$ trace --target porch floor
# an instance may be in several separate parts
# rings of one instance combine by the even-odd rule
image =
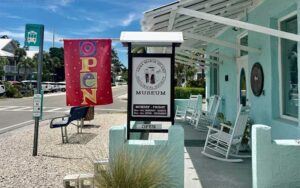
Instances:
[[[252,188],[252,182],[251,159],[244,159],[244,161],[240,163],[232,163],[215,160],[207,157],[201,154],[205,142],[206,136],[206,132],[201,132],[194,129],[189,125],[185,123],[178,122],[178,124],[182,124],[185,132],[185,152],[184,156],[185,164],[185,188]],[[151,133],[149,139],[167,139],[167,134],[155,133]]]
[[[220,188],[251,188],[252,184],[251,159],[244,159],[244,161],[240,163],[232,163],[215,160],[207,157],[201,154],[205,141],[206,137],[206,133],[200,132],[194,129],[188,124],[183,125],[185,132],[185,151],[186,149],[185,158],[185,187]],[[193,181],[199,181],[197,183]]]

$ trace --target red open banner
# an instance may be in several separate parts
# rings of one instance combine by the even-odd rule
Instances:
[[[82,40],[64,40],[64,57],[65,67],[66,89],[66,94],[67,102],[66,100],[68,106],[91,106],[109,104],[113,102],[112,96],[111,83],[111,39],[84,39]]]

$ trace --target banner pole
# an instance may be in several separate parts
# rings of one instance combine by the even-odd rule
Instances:
[[[38,65],[37,82],[37,94],[41,94],[41,89],[42,71],[42,67],[43,55],[43,51],[44,33],[44,28],[43,24],[40,28],[41,30],[39,51],[38,60]],[[33,156],[37,156],[38,146],[38,141],[39,123],[39,117],[35,117],[34,137],[33,150]]]

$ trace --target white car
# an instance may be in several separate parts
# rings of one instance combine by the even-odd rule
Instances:
[[[66,90],[66,82],[64,81],[60,82],[57,82],[58,87],[60,91],[65,92]]]
[[[45,93],[50,92],[52,92],[54,89],[52,85],[51,86],[50,82],[42,82],[41,85],[42,88]]]
[[[0,82],[0,96],[4,95],[5,93],[6,92],[4,83],[1,81]]]

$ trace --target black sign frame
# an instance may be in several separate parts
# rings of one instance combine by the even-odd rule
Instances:
[[[133,54],[132,51],[132,44],[128,42],[128,93],[127,114],[127,138],[129,141],[130,137],[130,133],[135,132],[147,133],[152,132],[163,133],[167,133],[169,129],[143,129],[131,128],[130,123],[132,121],[144,121],[148,122],[150,121],[171,122],[173,126],[174,124],[174,118],[175,114],[174,109],[174,96],[175,96],[174,92],[175,85],[174,81],[175,61],[175,47],[179,45],[177,43],[173,43],[172,46],[172,53],[170,54],[156,53],[149,53]],[[132,65],[134,56],[135,57],[143,57],[147,58],[151,57],[162,58],[170,58],[171,67],[170,72],[171,72],[170,77],[171,86],[170,87],[170,117],[133,117],[132,114],[132,78],[133,74],[132,70],[133,66]]]

